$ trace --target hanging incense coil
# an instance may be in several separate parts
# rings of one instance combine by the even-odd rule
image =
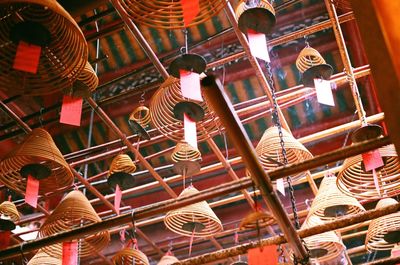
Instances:
[[[200,151],[196,148],[193,147],[185,141],[180,141],[176,146],[173,151],[171,157],[171,158],[174,162],[185,161],[195,161],[201,159],[201,155]]]
[[[150,264],[148,259],[146,255],[142,252],[136,249],[130,248],[131,247],[126,247],[114,255],[112,259],[113,264],[118,265],[129,265],[133,264],[138,265],[148,265]]]
[[[378,199],[384,196],[387,197],[392,197],[400,193],[400,166],[398,157],[394,145],[389,145],[378,149],[381,156],[384,162],[384,166],[376,170],[377,181],[374,180],[374,175],[372,171],[365,171],[362,155],[358,155],[347,159],[344,162],[341,170],[338,175],[337,182],[338,189],[348,195],[360,199]]]
[[[141,125],[144,129],[150,123],[151,119],[150,110],[145,106],[144,105],[137,107],[130,115],[129,119],[130,121],[134,121]]]
[[[77,79],[74,83],[72,89],[72,96],[75,97],[84,97],[82,98],[88,97],[95,91],[98,85],[99,81],[98,77],[93,68],[89,62],[87,62],[83,70],[80,74]],[[67,95],[69,91],[67,89],[66,93]]]
[[[272,126],[265,131],[261,139],[256,148],[256,152],[265,171],[273,170],[278,167],[283,166],[283,161],[282,148],[280,142],[279,132],[277,126]],[[288,163],[289,164],[297,163],[312,158],[312,154],[298,141],[289,133],[284,129],[282,127],[283,139],[284,140]],[[304,175],[304,173],[300,173],[292,176],[294,182]],[[248,171],[247,173],[249,176],[250,174]]]
[[[221,221],[220,221],[206,201],[201,201],[201,202],[190,205],[171,211],[166,214],[164,218],[164,222],[167,228],[176,233],[182,235],[186,236],[201,237],[205,237],[212,236],[219,232],[223,229]],[[199,193],[197,189],[192,186],[185,188],[179,196],[179,198],[186,197],[190,197],[195,195]]]
[[[93,208],[89,201],[83,193],[77,190],[74,190],[67,195],[47,218],[39,231],[39,237],[42,238],[90,224],[96,223],[101,221],[101,219]],[[104,230],[85,238],[80,238],[79,245],[79,255],[82,257],[89,256],[96,252],[100,251],[107,246],[110,240],[110,236],[108,230]],[[58,257],[62,255],[62,244],[60,243],[44,247],[43,250],[47,253],[53,256]]]
[[[320,234],[304,238],[305,243],[310,251],[310,258],[312,262],[316,262],[316,261],[320,263],[335,259],[342,254],[345,249],[345,247],[342,241],[338,235],[334,231],[331,231]],[[315,215],[309,215],[304,223],[301,228],[302,229],[309,228],[315,226],[322,225],[324,222]]]
[[[217,14],[226,6],[226,0],[199,0],[199,12],[196,17],[189,25],[185,26],[182,6],[180,1],[158,0],[150,0],[146,1],[136,0],[120,0],[121,4],[126,11],[128,15],[135,23],[148,26],[152,28],[173,29],[182,29],[202,23],[210,19]]]
[[[319,52],[315,49],[311,47],[307,46],[301,51],[296,60],[296,66],[301,73],[303,73],[310,68],[318,65],[325,64],[326,62]]]
[[[392,214],[386,215],[376,219],[374,219],[370,222],[367,234],[365,241],[366,248],[368,251],[372,251],[391,250],[394,246],[400,242],[400,211]],[[380,200],[376,206],[376,209],[380,209],[392,205],[397,204],[396,200],[392,198],[386,198]]]
[[[0,181],[10,189],[23,193],[25,192],[27,180],[26,174],[30,174],[34,177],[40,180],[39,190],[39,194],[43,194],[70,186],[73,182],[73,175],[68,164],[59,150],[48,132],[41,128],[37,128],[27,135],[20,145],[4,157],[0,164]]]
[[[169,265],[173,264],[177,262],[179,262],[179,261],[176,257],[171,254],[167,253],[168,254],[165,254],[157,264],[158,265]]]
[[[43,250],[39,250],[36,254],[36,255],[32,257],[32,259],[26,264],[29,265],[62,265],[62,261],[61,258],[58,258],[51,256],[44,251]]]
[[[266,227],[270,226],[275,223],[275,218],[268,212],[260,210],[258,210],[249,214],[243,219],[242,220],[240,224],[240,229],[246,229],[250,230],[266,228]]]
[[[0,81],[3,89],[20,94],[27,95],[39,95],[52,93],[70,88],[81,72],[84,68],[88,57],[88,46],[83,34],[79,27],[73,18],[65,11],[63,7],[54,0],[0,0],[0,16],[2,20],[0,31],[0,45],[2,48],[0,51]],[[38,46],[41,46],[41,50],[38,69],[36,74],[13,69],[14,59],[16,55],[17,47],[20,41]]]
[[[132,187],[134,183],[134,179],[131,174],[132,174],[136,171],[136,167],[129,155],[123,154],[118,154],[112,161],[108,174],[108,184],[113,187],[119,185],[121,189],[126,188]]]
[[[247,34],[247,31],[250,29],[260,33],[269,34],[272,30],[276,23],[275,11],[271,3],[267,0],[251,1],[245,0],[241,0],[238,5],[235,12],[238,22],[239,29],[245,34]]]
[[[321,183],[320,187],[316,196],[312,204],[310,209],[309,214],[318,216],[320,219],[328,221],[344,215],[350,215],[365,211],[364,207],[355,198],[343,193],[337,188],[336,184],[337,178],[333,175],[325,176]]]
[[[5,201],[0,204],[0,215],[4,215],[8,217],[15,223],[19,221],[20,219],[20,215],[14,203],[13,203],[9,201]]]
[[[184,139],[184,127],[183,122],[174,116],[174,107],[180,102],[192,102],[183,97],[181,92],[179,79],[170,76],[160,87],[153,96],[150,103],[150,112],[153,123],[160,133],[166,137],[176,142],[178,142]],[[217,131],[220,126],[220,121],[212,110],[208,106],[206,102],[207,98],[204,99],[206,101],[198,103],[204,110],[204,117],[201,121],[196,122],[197,130],[197,138],[200,142],[210,138],[210,135]]]

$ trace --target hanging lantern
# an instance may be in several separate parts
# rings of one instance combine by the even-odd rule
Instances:
[[[134,183],[134,179],[131,174],[136,171],[136,167],[129,155],[123,154],[119,154],[112,160],[108,174],[108,180],[107,178],[108,185],[114,188],[118,185],[122,189],[126,189],[132,187]]]
[[[51,256],[44,251],[43,250],[39,250],[32,258],[27,264],[28,265],[62,265],[62,260],[59,258],[58,258]]]
[[[348,195],[360,199],[378,199],[384,196],[391,197],[400,193],[400,166],[398,157],[394,145],[389,145],[378,149],[381,156],[384,162],[384,165],[376,170],[366,171],[363,161],[362,155],[358,155],[353,157],[347,158],[344,162],[341,170],[338,175],[337,184],[339,190]]]
[[[249,229],[247,230],[261,229],[270,226],[275,223],[275,219],[270,213],[266,211],[262,211],[261,209],[257,209],[257,210],[249,214],[243,219],[242,220],[240,224],[240,229]]]
[[[10,231],[14,230],[16,226],[15,223],[19,221],[20,220],[20,216],[15,204],[9,201],[5,201],[0,204],[0,231]]]
[[[206,201],[203,201],[190,205],[171,211],[166,214],[164,218],[164,222],[167,228],[176,233],[182,235],[192,237],[205,237],[212,236],[219,232],[223,229],[221,221],[219,219],[212,210]],[[188,197],[193,196],[199,193],[197,189],[192,186],[185,188],[179,196],[179,198],[184,197]]]
[[[256,152],[265,171],[269,171],[282,166],[284,161],[282,153],[278,128],[276,126],[272,126],[265,131],[261,139],[256,148]],[[312,154],[298,141],[289,133],[282,128],[283,138],[287,155],[288,164],[297,163],[312,158]],[[305,173],[300,173],[292,176],[294,183]],[[249,171],[247,174],[249,175]]]
[[[0,33],[0,56],[1,60],[0,65],[1,70],[0,79],[3,89],[23,95],[39,95],[52,93],[70,88],[85,66],[88,56],[88,50],[87,43],[81,30],[73,18],[65,11],[63,7],[54,0],[0,0],[0,17],[2,17],[2,29]]]
[[[368,251],[372,251],[391,250],[396,244],[400,243],[400,211],[392,214],[386,215],[376,219],[371,220],[368,230],[365,242],[366,248]],[[386,198],[380,200],[374,209],[378,209],[397,204],[396,200],[392,198]]]
[[[343,193],[337,188],[336,183],[337,179],[335,175],[326,175],[322,181],[320,187],[316,196],[312,204],[308,215],[316,215],[321,219],[326,221],[335,219],[338,217],[346,215],[350,215],[365,211],[364,207],[355,198]]]
[[[134,109],[134,111],[130,114],[128,122],[133,131],[138,134],[139,137],[144,139],[146,140],[150,140],[150,136],[149,135],[145,129],[147,127],[151,120],[150,110],[146,107],[146,106],[142,105]]]
[[[238,5],[236,9],[236,15],[238,22],[239,29],[245,34],[247,34],[248,30],[253,30],[260,33],[269,34],[272,30],[276,23],[275,11],[271,3],[267,0],[241,0]]]
[[[118,265],[133,265],[131,264],[140,265],[150,265],[149,261],[146,255],[142,252],[137,249],[129,247],[126,247],[114,255],[112,259],[113,264]]]
[[[184,176],[191,176],[199,172],[201,168],[200,164],[199,164],[198,160],[201,160],[201,154],[198,149],[193,147],[186,142],[182,141],[177,144],[172,153],[171,157],[172,161],[173,159],[175,172]]]
[[[161,259],[157,264],[158,265],[171,265],[177,262],[179,262],[179,260],[174,256],[173,255],[171,252],[167,252]]]
[[[70,91],[70,89],[65,90],[65,94],[69,94],[74,97],[78,97],[85,98],[91,96],[91,95],[96,89],[98,85],[99,81],[99,80],[96,73],[93,68],[89,62],[86,62],[86,64],[84,68],[79,75],[77,79],[74,83],[72,87],[72,91]]]
[[[67,195],[47,218],[39,230],[39,237],[42,238],[90,224],[100,222],[101,220],[85,195],[81,192],[77,190],[74,190]],[[109,232],[106,230],[101,231],[85,238],[80,238],[78,251],[80,256],[83,257],[92,255],[94,251],[98,252],[108,245],[110,238]],[[62,254],[62,244],[60,243],[44,247],[43,249],[46,253],[59,258]]]

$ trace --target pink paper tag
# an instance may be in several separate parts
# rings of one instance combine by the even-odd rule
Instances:
[[[198,73],[188,71],[180,69],[179,71],[180,73],[180,81],[182,96],[193,100],[202,102],[203,100],[201,93],[200,82],[200,78]]]
[[[25,202],[35,208],[37,207],[38,196],[39,190],[39,180],[38,180],[33,177],[29,175],[28,175],[26,187],[25,198]]]
[[[192,22],[199,12],[200,11],[199,0],[181,0],[182,9],[183,13],[184,21],[184,26],[187,27],[189,26],[191,22]]]
[[[317,100],[319,103],[331,106],[335,106],[333,95],[332,93],[330,81],[325,80],[317,78],[318,79],[314,79],[314,83],[316,91],[317,99]]]
[[[184,137],[185,141],[193,147],[197,149],[197,137],[196,122],[192,121],[192,120],[185,112],[184,114]]]
[[[76,126],[80,126],[81,120],[82,109],[83,99],[81,98],[75,98],[68,95],[64,95],[61,110],[60,119],[60,123],[62,123]]]
[[[41,47],[21,41],[20,41],[17,47],[16,55],[14,59],[13,68],[14,69],[18,70],[35,74],[37,73],[41,52]]]
[[[256,248],[248,250],[248,264],[251,265],[276,265],[278,262],[278,258],[277,249],[276,245],[270,245],[268,246],[264,246],[261,250],[260,248]]]
[[[70,242],[63,242],[62,255],[62,265],[77,265],[78,255],[78,243],[77,241],[74,241]]]
[[[285,196],[285,192],[284,179],[282,178],[280,178],[276,180],[276,189],[284,196]]]
[[[372,169],[374,184],[376,189],[379,196],[381,197],[380,187],[379,184],[379,180],[377,175],[375,169]]]
[[[115,193],[114,204],[114,208],[115,208],[118,215],[120,214],[120,206],[122,194],[121,190],[118,184],[117,184],[115,188]]]
[[[259,33],[253,30],[249,29],[247,33],[250,48],[251,54],[255,57],[263,60],[270,63],[270,59],[267,44],[266,38],[264,33]]]
[[[362,157],[365,169],[367,171],[381,167],[384,165],[382,158],[378,149],[375,149],[375,150],[365,153],[362,154]]]

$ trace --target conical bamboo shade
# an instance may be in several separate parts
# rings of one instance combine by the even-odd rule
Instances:
[[[123,154],[119,154],[121,155],[118,155],[113,159],[111,164],[110,167],[108,175],[109,176],[113,174],[118,172],[122,172],[130,174],[134,173],[136,171],[136,167],[129,155]]]
[[[9,201],[5,201],[0,204],[0,216],[3,215],[7,216],[8,217],[15,223],[19,221],[20,220],[20,216],[15,204]]]
[[[98,77],[93,68],[89,62],[87,62],[84,68],[81,72],[76,81],[73,85],[72,91],[72,95],[75,97],[87,97],[91,95],[96,89],[98,85],[99,81]],[[66,94],[70,93],[67,89]]]
[[[168,253],[166,254],[165,254],[157,264],[158,265],[170,265],[176,263],[174,262],[179,262],[179,261],[176,257],[169,253]]]
[[[46,220],[39,230],[39,237],[45,237],[92,223],[100,222],[101,220],[84,194],[78,190],[74,190],[67,195],[60,203]],[[97,252],[104,248],[108,243],[110,239],[109,231],[105,230],[88,237],[80,239],[79,256],[89,256],[93,254],[93,252]],[[62,244],[54,244],[42,249],[51,255],[58,257],[62,255]]]
[[[378,149],[385,164],[382,168],[376,170],[376,173],[378,180],[380,195],[378,192],[375,183],[372,171],[364,171],[362,155],[358,155],[347,159],[344,162],[341,170],[338,175],[337,184],[338,188],[344,193],[359,199],[378,199],[384,196],[391,197],[400,194],[400,163],[394,145],[388,145]]]
[[[369,251],[377,250],[375,251],[386,250],[390,250],[397,244],[395,243],[386,241],[384,237],[390,233],[396,232],[394,234],[400,242],[400,212],[395,213],[391,214],[375,219],[370,222],[365,242],[366,248]],[[386,198],[380,200],[376,206],[376,209],[378,209],[398,203],[394,198]]]
[[[308,46],[303,49],[299,54],[296,60],[296,66],[301,73],[303,73],[310,68],[314,66],[320,65],[326,63],[324,59],[318,51],[313,48]]]
[[[323,262],[335,259],[342,254],[345,249],[345,247],[343,243],[339,237],[334,231],[329,231],[331,232],[327,232],[320,234],[304,238],[306,244],[311,253],[311,261],[316,262]],[[314,215],[308,215],[307,219],[302,226],[302,229],[323,224],[323,221]]]
[[[188,101],[182,96],[179,79],[175,78],[171,76],[163,83],[153,96],[149,105],[152,122],[159,131],[162,134],[168,138],[176,142],[180,142],[184,137],[184,129],[183,122],[175,118],[173,111],[174,107],[180,102],[184,101]],[[199,142],[203,141],[209,138],[212,133],[217,131],[220,125],[220,121],[212,110],[208,106],[206,101],[198,103],[204,110],[204,117],[201,121],[196,122],[197,130],[197,137]]]
[[[269,171],[281,166],[274,162],[275,161],[268,160],[269,158],[279,162],[283,164],[283,159],[282,150],[280,142],[278,127],[274,126],[269,128],[264,132],[263,136],[258,144],[256,148],[256,152],[264,169],[267,171]],[[289,133],[284,129],[282,128],[283,137],[285,144],[286,153],[287,153],[288,164],[296,163],[312,158],[312,154],[298,141]],[[301,173],[293,176],[292,175],[294,183],[299,178],[305,174]]]
[[[201,155],[200,151],[196,148],[192,147],[191,145],[184,141],[178,142],[172,153],[171,158],[174,162],[187,161],[194,161],[200,159],[201,159]]]
[[[204,237],[211,236],[223,229],[221,221],[220,221],[206,201],[201,202],[197,203],[174,210],[167,213],[164,218],[164,222],[167,228],[176,233],[181,235],[188,236],[192,236],[192,232],[194,237]],[[184,197],[189,197],[199,193],[197,189],[192,186],[185,188],[179,196],[179,198]],[[187,225],[193,223],[200,224],[205,227],[200,231],[196,230],[194,232],[183,228]]]
[[[55,144],[49,133],[43,129],[37,128],[27,135],[27,136],[21,144],[7,155],[6,155],[0,163],[0,182],[1,182],[8,187],[21,193],[25,193],[26,187],[26,178],[22,177],[20,173],[21,168],[29,164],[40,164],[51,170],[50,177],[40,180],[39,191],[40,194],[44,194],[48,192],[54,192],[55,190],[70,186],[73,182],[73,175],[68,164],[64,159],[63,156]]]
[[[113,264],[118,265],[133,265],[131,264],[140,265],[149,265],[149,262],[147,256],[142,252],[136,249],[134,249],[127,247],[117,253],[116,254],[112,259]]]
[[[337,178],[333,175],[325,176],[321,183],[320,187],[316,196],[311,206],[309,213],[311,215],[316,215],[321,219],[326,221],[336,219],[337,216],[355,214],[360,212],[365,211],[364,207],[353,197],[347,195],[343,193],[337,188],[336,183]]]
[[[87,62],[88,56],[88,46],[83,34],[79,27],[73,18],[65,11],[63,7],[54,0],[0,0],[0,16],[2,19],[2,26],[0,32],[0,46],[2,47],[0,51],[0,81],[2,88],[19,94],[28,95],[36,95],[53,93],[59,91],[69,88],[78,77]],[[39,41],[42,45],[38,69],[36,74],[26,72],[12,69],[16,52],[20,39],[26,42],[30,43]],[[14,15],[16,10],[18,10],[18,15]],[[20,31],[14,32],[22,26]]]
[[[61,258],[58,258],[51,256],[42,250],[39,250],[36,254],[27,264],[28,265],[62,265],[62,261]]]

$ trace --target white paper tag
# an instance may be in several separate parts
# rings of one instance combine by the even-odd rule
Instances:
[[[330,81],[321,79],[317,78],[319,79],[314,79],[314,83],[316,91],[317,96],[317,100],[319,103],[331,106],[335,106],[333,95],[331,88],[331,86]]]

